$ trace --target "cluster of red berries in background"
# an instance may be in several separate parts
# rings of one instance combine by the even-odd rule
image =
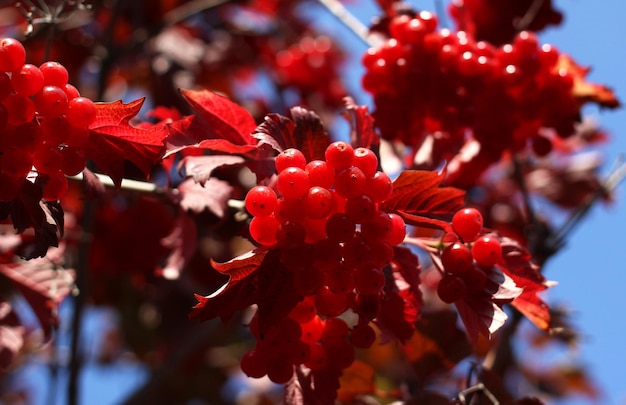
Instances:
[[[341,105],[342,98],[347,94],[339,77],[337,69],[341,56],[330,38],[326,36],[311,37],[306,35],[297,43],[275,54],[274,71],[277,76],[277,82],[284,86],[290,86],[298,89],[304,96],[316,93],[320,94],[324,97],[324,101],[334,105]]]
[[[257,377],[267,375],[275,383],[284,383],[292,377],[294,365],[303,364],[312,370],[332,369],[341,371],[353,362],[355,347],[367,348],[375,341],[375,332],[369,323],[378,315],[383,297],[386,276],[382,269],[394,258],[393,247],[404,240],[406,228],[403,218],[379,210],[378,205],[392,194],[393,188],[390,178],[378,169],[378,158],[369,148],[354,148],[344,142],[334,142],[325,150],[325,160],[313,160],[308,162],[298,149],[287,149],[276,157],[276,187],[280,198],[271,187],[257,186],[249,191],[245,200],[247,210],[253,216],[249,227],[252,238],[260,244],[280,249],[280,261],[287,270],[293,273],[293,288],[304,298],[280,324],[274,326],[262,337],[256,332],[253,321],[252,330],[257,339],[257,346],[242,359],[242,369],[248,376]],[[350,326],[341,316],[350,309],[359,317]]]
[[[68,73],[64,66],[57,62],[49,61],[38,67],[34,65],[26,63],[26,51],[20,42],[11,38],[0,39],[0,184],[0,201],[10,201],[16,197],[26,176],[34,170],[43,182],[43,198],[47,200],[57,200],[67,189],[66,175],[76,175],[84,169],[86,159],[84,148],[88,140],[89,132],[87,128],[96,118],[96,108],[93,102],[87,98],[81,97],[77,89],[68,82]]]
[[[516,35],[512,43],[497,48],[486,42],[474,40],[466,31],[453,32],[447,29],[437,30],[437,17],[431,13],[424,11],[416,15],[401,14],[391,19],[388,25],[388,39],[379,46],[371,48],[364,55],[362,61],[366,69],[363,79],[363,87],[373,95],[376,108],[374,116],[383,137],[404,142],[418,150],[426,136],[432,136],[434,145],[430,154],[436,167],[439,162],[453,158],[465,143],[469,132],[480,144],[481,154],[496,161],[504,150],[518,151],[531,145],[537,155],[543,156],[551,151],[551,136],[568,137],[574,133],[574,127],[579,115],[579,106],[572,92],[574,80],[571,72],[560,64],[560,52],[551,45],[539,45],[537,37],[532,32],[524,31]]]
[[[443,276],[438,285],[437,290],[440,299],[448,304],[462,299],[468,294],[475,294],[480,292],[485,288],[488,278],[486,271],[498,263],[502,254],[502,247],[497,236],[490,234],[481,235],[483,228],[483,218],[480,212],[474,208],[465,208],[455,213],[452,222],[454,234],[448,235],[443,239],[448,243],[441,253]]]

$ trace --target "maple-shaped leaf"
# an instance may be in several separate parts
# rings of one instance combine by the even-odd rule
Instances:
[[[166,150],[163,157],[167,157],[184,150],[195,149],[205,149],[223,153],[245,155],[254,152],[257,148],[255,139],[252,143],[246,143],[238,144],[229,139],[219,138],[220,133],[215,133],[213,127],[200,116],[188,116],[177,121],[167,124],[168,135],[165,141]]]
[[[74,282],[74,271],[54,265],[46,258],[40,258],[20,263],[0,264],[0,273],[9,279],[13,285],[24,297],[33,310],[38,319],[43,330],[46,340],[51,338],[53,329],[58,326],[58,306],[66,295],[70,292]]]
[[[417,323],[415,332],[412,336],[403,346],[403,352],[417,374],[419,381],[425,382],[430,378],[440,373],[448,371],[455,367],[458,363],[472,353],[472,349],[464,331],[457,327],[458,314],[454,311],[447,309],[439,311],[422,313]]]
[[[489,269],[484,269],[488,277],[486,286],[482,291],[469,294],[461,300],[454,302],[465,327],[466,331],[472,342],[477,342],[480,335],[490,338],[493,333],[503,326],[508,317],[502,308],[503,305],[511,302],[521,295],[523,292],[509,276],[503,272],[496,266]]]
[[[257,127],[253,136],[258,140],[260,145],[267,144],[273,149],[279,152],[289,148],[297,148],[302,152],[308,161],[319,159],[324,159],[324,153],[330,142],[330,138],[319,117],[316,113],[302,107],[293,107],[290,111],[291,119],[277,114],[270,114],[266,116],[264,122]]]
[[[215,138],[224,139],[238,145],[254,144],[255,140],[251,135],[256,126],[254,119],[250,113],[244,108],[233,102],[227,98],[209,90],[184,90],[179,90],[185,99],[199,116],[210,126]]]
[[[223,218],[227,210],[227,202],[232,194],[232,187],[227,182],[213,178],[211,178],[203,185],[197,183],[192,179],[188,179],[182,182],[177,188],[174,197],[178,201],[181,208],[188,211],[191,211],[197,214],[201,213],[207,209],[219,218]]]
[[[350,142],[353,147],[362,147],[369,148],[378,146],[380,142],[380,137],[374,130],[374,118],[369,114],[367,106],[360,106],[356,105],[353,99],[347,96],[344,101],[346,110],[342,115],[343,115],[350,125]]]
[[[148,177],[152,168],[162,157],[164,150],[164,142],[167,132],[164,125],[156,125],[145,127],[135,127],[130,124],[131,119],[137,115],[145,99],[139,99],[125,105],[120,101],[109,103],[96,103],[96,119],[89,127],[89,139],[85,149],[88,158],[92,160],[98,166],[99,170],[111,177],[118,188],[124,175],[124,161],[130,161]]]
[[[24,344],[24,329],[21,325],[18,318],[10,304],[4,301],[0,301],[0,369],[5,371],[13,365],[15,358],[18,353],[22,348]]]
[[[538,266],[533,262],[530,253],[523,248],[518,242],[513,239],[505,237],[501,237],[502,255],[498,265],[508,276],[510,276],[517,286],[523,289],[522,294],[513,301],[512,305],[517,309],[539,328],[543,330],[549,329],[551,324],[551,317],[549,307],[537,294],[556,284],[547,280],[541,273]]]
[[[572,93],[576,99],[582,103],[589,102],[594,102],[600,106],[613,109],[619,107],[620,103],[615,95],[613,90],[606,86],[598,84],[587,82],[586,77],[590,71],[590,68],[578,65],[568,54],[561,54],[554,68],[555,72],[564,69],[572,76],[574,81]]]
[[[404,218],[407,223],[418,226],[439,228],[451,233],[450,219],[455,212],[464,206],[465,191],[452,187],[441,187],[441,183],[444,179],[444,173],[440,173],[428,171],[403,171],[393,183],[393,194],[380,205],[380,209],[387,212],[395,212]]]

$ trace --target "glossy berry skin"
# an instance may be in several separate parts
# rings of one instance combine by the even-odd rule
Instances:
[[[255,241],[261,245],[266,246],[274,246],[277,242],[277,232],[279,225],[273,215],[268,216],[255,217],[250,221],[249,230],[250,234]]]
[[[19,69],[25,63],[26,57],[26,52],[24,47],[18,40],[11,38],[3,38],[0,42],[0,71],[9,72],[13,72]]]
[[[460,278],[456,276],[450,275],[444,275],[440,281],[437,287],[437,292],[439,297],[443,302],[451,304],[455,302],[464,298],[467,292],[467,288],[464,281]]]
[[[337,170],[341,170],[349,168],[353,164],[354,156],[354,150],[351,145],[342,141],[338,141],[333,143],[328,146],[325,152],[325,158],[328,165]]]
[[[334,176],[334,169],[329,166],[325,161],[319,160],[314,160],[306,164],[305,170],[308,174],[310,182],[311,187],[318,186],[323,187],[329,189],[333,186]]]
[[[284,150],[276,157],[275,162],[276,171],[279,173],[283,170],[289,167],[297,167],[305,170],[306,164],[306,159],[303,153],[299,150],[295,148],[289,148]]]
[[[500,260],[502,253],[502,248],[500,242],[496,237],[488,235],[484,235],[474,241],[471,252],[478,265],[482,267],[490,267],[495,265]]]
[[[359,168],[363,172],[366,177],[371,177],[376,173],[378,165],[378,158],[371,149],[365,148],[360,147],[354,150],[354,156],[353,165]]]
[[[391,229],[385,240],[389,245],[394,246],[398,245],[403,242],[406,235],[406,225],[403,219],[398,215],[393,213],[389,215],[392,221],[391,224]]]
[[[472,253],[468,247],[460,243],[453,243],[445,248],[442,253],[441,259],[444,270],[449,273],[456,274],[464,273],[472,268],[473,260]]]
[[[295,167],[289,167],[279,173],[277,181],[277,187],[279,191],[285,199],[297,199],[304,196],[309,190],[310,185],[307,173],[303,169]]]
[[[333,208],[334,198],[328,189],[316,186],[310,188],[304,200],[304,209],[308,217],[316,219],[324,218],[331,214]]]
[[[483,218],[481,213],[476,208],[464,208],[455,213],[452,220],[452,226],[456,234],[466,243],[471,242],[477,238],[483,227]]]
[[[97,114],[97,109],[94,103],[88,97],[76,97],[70,98],[67,106],[66,115],[67,119],[73,126],[81,128],[86,128],[95,121]]]
[[[66,93],[61,88],[54,86],[45,86],[42,90],[35,95],[34,99],[35,105],[39,114],[45,117],[52,118],[58,117],[65,113],[68,107],[68,101]]]
[[[267,216],[273,213],[277,209],[278,205],[277,196],[272,188],[265,186],[255,186],[246,194],[245,201],[246,210],[253,216]]]
[[[43,75],[37,66],[29,64],[24,64],[20,70],[13,73],[11,79],[12,86],[16,92],[25,96],[32,96],[39,92],[42,89],[44,80]]]
[[[42,64],[39,68],[43,75],[44,79],[44,86],[55,86],[59,87],[63,89],[68,82],[69,74],[65,67],[61,64],[57,62],[53,61],[49,61]]]

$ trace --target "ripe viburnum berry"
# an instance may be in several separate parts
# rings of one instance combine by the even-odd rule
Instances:
[[[496,237],[488,235],[484,235],[474,241],[471,252],[478,265],[485,267],[490,267],[496,264],[499,260],[502,254],[502,248],[500,242]]]
[[[481,213],[476,208],[464,208],[455,213],[452,220],[452,226],[455,232],[464,242],[472,242],[480,233],[483,227],[483,218]]]

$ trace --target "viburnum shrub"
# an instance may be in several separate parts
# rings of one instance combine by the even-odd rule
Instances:
[[[594,400],[598,400],[582,366],[557,364],[540,370],[511,346],[522,339],[530,352],[556,343],[574,345],[578,337],[563,309],[547,305],[542,293],[555,284],[542,275],[545,262],[560,249],[570,229],[598,199],[610,200],[622,168],[605,180],[598,177],[597,164],[579,156],[607,136],[581,119],[586,102],[613,109],[620,103],[609,88],[586,81],[587,70],[553,45],[541,43],[538,30],[560,23],[562,15],[549,1],[512,0],[454,1],[448,6],[456,29],[438,27],[443,17],[396,0],[377,0],[381,14],[366,34],[336,0],[323,2],[363,39],[361,89],[344,84],[340,68],[351,59],[338,42],[310,21],[311,2],[262,0],[217,2],[207,6],[185,1],[92,2],[20,2],[21,13],[5,13],[5,34],[23,32],[28,36],[0,39],[0,274],[6,279],[0,292],[0,364],[3,380],[41,346],[70,329],[68,400],[78,404],[83,348],[95,346],[80,340],[85,307],[101,306],[117,312],[93,358],[111,365],[131,351],[135,360],[156,371],[124,403],[250,402],[322,405],[340,403],[542,403],[544,396],[570,394],[581,387]],[[41,324],[41,339],[33,333],[33,321],[22,325],[21,306],[13,307],[13,294],[21,294]],[[60,302],[72,293],[71,327],[58,317]],[[357,105],[348,92],[370,94],[372,106]],[[346,131],[333,120],[339,115],[348,122]],[[54,351],[47,351],[52,366],[59,364]],[[516,333],[524,318],[533,326]],[[279,397],[269,382],[284,385]],[[550,204],[548,215],[537,209]],[[124,98],[128,101],[91,101]]]

